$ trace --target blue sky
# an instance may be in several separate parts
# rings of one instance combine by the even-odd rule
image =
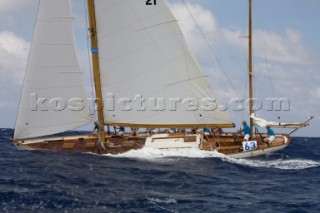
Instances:
[[[320,65],[320,12],[320,0],[304,0],[254,0],[254,39],[256,96],[263,98],[273,97],[290,99],[291,105],[291,112],[258,112],[258,114],[268,119],[275,120],[280,116],[282,121],[297,122],[304,121],[308,115],[318,116],[308,128],[303,129],[295,135],[312,136],[320,136],[319,126],[320,90],[320,77],[319,73]],[[242,98],[246,90],[247,63],[246,50],[247,40],[243,37],[247,36],[247,0],[185,0],[187,7],[182,0],[169,0],[170,6],[182,28],[188,42],[219,98],[224,101],[236,96],[224,73],[225,72]],[[38,0],[0,0],[0,120],[0,127],[14,127],[20,92],[37,11]],[[83,0],[73,0],[77,44],[82,67],[85,73],[86,78],[90,79],[88,72],[87,48],[86,31]],[[213,57],[193,20],[188,12],[188,7],[205,36],[205,37],[217,58]],[[230,116],[239,127],[241,119],[246,119],[247,113],[229,112]],[[222,69],[216,59],[222,64]],[[89,89],[91,84],[87,83]]]

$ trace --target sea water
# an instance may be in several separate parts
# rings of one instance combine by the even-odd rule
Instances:
[[[284,150],[268,155],[246,159],[233,159],[216,152],[211,152],[195,150],[165,150],[147,149],[132,151],[117,156],[74,153],[59,153],[36,151],[18,151],[10,141],[12,130],[8,129],[0,129],[0,212],[320,212],[320,138],[294,138],[291,144]]]

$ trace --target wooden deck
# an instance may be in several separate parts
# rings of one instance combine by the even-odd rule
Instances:
[[[89,134],[87,135],[77,135],[61,137],[51,137],[14,141],[14,143],[19,149],[34,150],[40,150],[60,152],[83,152],[101,154],[118,154],[133,150],[142,149],[146,143],[147,134],[139,134],[136,136],[124,135],[123,137],[115,135],[108,135],[104,144],[98,143],[98,136],[94,134]],[[221,153],[228,155],[232,155],[241,153],[245,153],[242,147],[243,136],[235,133],[227,133],[218,137],[211,135],[204,135],[202,142],[199,146],[199,149],[203,150],[212,151],[216,150]],[[268,136],[263,134],[261,136],[257,135],[251,139],[257,141],[258,145],[257,150],[266,150],[278,147],[287,146],[290,142],[290,137],[287,135],[277,135],[275,140],[270,147],[262,140]],[[186,143],[193,141],[196,137],[193,135],[179,133],[177,134],[169,134],[168,138],[183,138]],[[160,139],[165,139],[166,137],[162,138]]]

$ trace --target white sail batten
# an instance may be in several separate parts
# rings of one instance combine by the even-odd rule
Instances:
[[[70,0],[40,0],[38,15],[31,47],[28,62],[17,118],[14,136],[15,139],[29,138],[34,137],[53,134],[73,129],[87,124],[93,121],[87,102],[83,80],[76,52],[73,28],[73,21]]]
[[[187,125],[208,124],[232,124],[226,113],[212,107],[203,109],[203,100],[208,98],[215,99],[212,89],[200,67],[188,47],[176,20],[170,10],[165,0],[150,1],[142,0],[95,0],[95,6],[99,49],[99,53],[102,87],[104,103],[104,112],[105,122],[111,124],[137,124],[137,126],[150,125],[172,126],[182,124]],[[133,98],[138,95],[144,99],[138,102]],[[114,104],[106,104],[106,100],[110,100],[112,95]],[[217,101],[212,105],[218,105]],[[176,102],[172,100],[181,100]]]

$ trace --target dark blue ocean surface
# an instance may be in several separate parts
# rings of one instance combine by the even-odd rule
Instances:
[[[320,138],[294,138],[292,144],[287,148],[274,154],[253,159],[237,160],[222,156],[218,154],[199,151],[183,152],[176,151],[169,152],[154,150],[145,150],[132,152],[117,157],[75,153],[71,154],[33,151],[19,151],[10,143],[11,130],[0,129],[0,212],[320,212]]]

